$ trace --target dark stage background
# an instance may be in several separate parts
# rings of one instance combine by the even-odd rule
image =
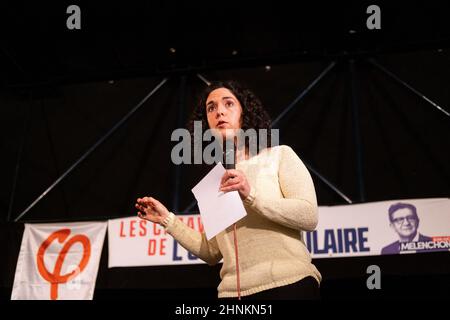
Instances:
[[[180,3],[156,1],[150,3],[94,5],[80,1],[82,30],[67,30],[66,23],[68,3],[50,4],[5,1],[0,4],[0,120],[1,124],[0,243],[0,275],[1,297],[9,300],[24,222],[40,222],[94,220],[135,215],[134,202],[137,197],[152,195],[178,214],[196,211],[190,190],[205,172],[205,168],[190,165],[174,166],[170,159],[172,130],[185,126],[199,93],[205,86],[204,80],[235,79],[246,84],[257,93],[274,119],[302,93],[308,90],[279,123],[282,144],[290,145],[308,166],[320,175],[312,173],[319,205],[346,204],[345,200],[324,183],[323,177],[356,203],[395,199],[445,197],[450,196],[450,118],[404,85],[402,80],[446,110],[450,110],[450,21],[444,2],[421,1],[416,3],[351,1],[345,3],[302,5],[275,3],[242,4],[236,1],[225,2],[219,8],[203,2]],[[416,255],[315,260],[323,276],[322,294],[325,299],[341,298],[450,297],[450,258],[448,253],[429,253]],[[95,294],[95,299],[149,297],[207,298],[216,296],[220,266],[209,267],[205,265],[107,269],[107,246],[105,242]],[[166,76],[169,80],[119,129],[18,222],[13,222],[37,197],[126,114]],[[372,292],[366,289],[366,267],[377,263],[382,269],[382,291]],[[366,9],[369,4],[379,4],[382,14],[382,30],[368,30]],[[306,89],[324,70],[328,70],[311,89]]]

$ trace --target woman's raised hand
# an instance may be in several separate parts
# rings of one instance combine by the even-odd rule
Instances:
[[[250,193],[251,188],[247,180],[245,175],[242,171],[233,169],[228,169],[222,177],[220,189],[219,191],[227,192],[232,191],[238,191],[240,196],[242,200],[246,199]]]
[[[138,198],[135,205],[136,209],[138,209],[138,217],[155,223],[161,224],[164,219],[169,215],[168,209],[159,201],[152,197],[144,197],[142,198]]]

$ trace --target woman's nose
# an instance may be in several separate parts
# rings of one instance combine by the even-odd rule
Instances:
[[[223,106],[219,105],[217,109],[217,111],[216,116],[223,115],[226,113],[226,108]]]

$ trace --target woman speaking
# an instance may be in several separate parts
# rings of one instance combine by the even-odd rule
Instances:
[[[236,167],[226,171],[222,179],[220,190],[224,192],[237,191],[242,199],[247,215],[233,225],[224,230],[208,241],[205,234],[192,229],[182,222],[159,201],[150,196],[137,199],[136,207],[139,217],[159,224],[186,249],[210,265],[218,264],[223,258],[223,265],[220,272],[221,281],[218,287],[218,297],[233,299],[320,299],[319,289],[321,275],[311,261],[311,257],[304,243],[302,231],[314,231],[318,221],[316,193],[310,174],[296,153],[287,145],[268,147],[255,154],[249,151],[246,144],[238,145],[236,152]],[[212,83],[203,93],[199,104],[192,117],[192,121],[199,121],[225,139],[231,130],[264,129],[270,130],[270,118],[257,97],[249,90],[242,87],[234,81]]]

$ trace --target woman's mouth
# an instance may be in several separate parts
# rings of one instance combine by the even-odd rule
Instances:
[[[218,128],[224,128],[228,123],[224,121],[219,121],[217,125]]]

